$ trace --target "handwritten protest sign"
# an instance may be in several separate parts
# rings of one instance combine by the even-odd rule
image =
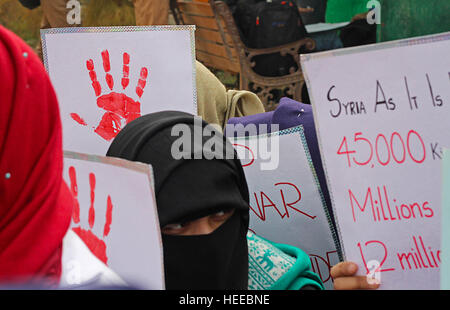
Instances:
[[[194,26],[155,26],[151,27],[119,27],[47,29],[41,31],[43,46],[44,62],[58,96],[63,124],[64,150],[104,156],[112,140],[125,125],[142,115],[163,110],[177,110],[196,114],[195,56],[194,43]]]
[[[442,146],[450,146],[450,57],[450,33],[310,55],[302,55],[301,59],[311,97],[324,167],[342,243],[345,259],[359,264],[359,275],[367,275],[374,280],[381,279],[381,289],[439,289]]]
[[[445,148],[443,152],[442,166],[443,170],[442,175],[443,179],[442,186],[442,219],[441,226],[442,230],[441,237],[441,264],[440,268],[441,282],[440,280],[442,290],[450,290],[450,149]]]
[[[69,152],[65,152],[64,167],[64,178],[71,190],[76,202],[73,212],[71,229],[76,232],[94,254],[130,285],[145,289],[164,289],[164,277],[162,245],[161,236],[153,188],[152,171],[149,165],[131,162],[124,160]]]
[[[250,230],[274,242],[289,244],[300,248],[310,256],[313,270],[320,276],[325,285],[330,290],[333,286],[330,274],[330,267],[339,262],[340,254],[335,234],[318,181],[307,145],[302,125],[294,128],[272,133],[268,135],[234,138],[230,138],[242,162],[249,187],[250,197]],[[265,151],[270,148],[270,157],[264,155]]]

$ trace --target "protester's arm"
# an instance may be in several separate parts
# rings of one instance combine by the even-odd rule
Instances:
[[[379,288],[380,284],[369,284],[367,277],[363,276],[355,276],[359,266],[352,262],[341,262],[333,267],[331,270],[331,275],[334,281],[334,290],[352,290],[371,289],[375,289]]]
[[[351,21],[352,22],[359,20],[362,20],[367,19],[368,12],[363,12],[365,13],[361,13],[354,16]]]

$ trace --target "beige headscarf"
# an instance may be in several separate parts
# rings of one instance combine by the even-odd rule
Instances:
[[[225,86],[220,81],[212,72],[197,60],[196,71],[197,95],[198,115],[210,124],[216,125],[223,129],[230,118],[237,117],[246,116],[265,112],[264,106],[257,95],[248,91],[226,90]]]

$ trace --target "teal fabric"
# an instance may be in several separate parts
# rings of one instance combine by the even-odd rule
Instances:
[[[308,255],[300,249],[289,245],[274,243],[250,232],[248,232],[247,237],[249,252],[249,290],[298,290],[305,286],[309,285],[314,286],[321,290],[325,289],[323,284],[318,275],[311,271],[311,263]]]

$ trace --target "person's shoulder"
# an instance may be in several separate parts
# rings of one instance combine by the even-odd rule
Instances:
[[[62,271],[60,283],[60,288],[67,289],[92,289],[98,287],[106,288],[109,287],[128,287],[125,281],[95,256],[77,234],[70,229],[66,234],[63,240],[62,267]]]
[[[296,258],[286,253],[275,244],[251,232],[248,232],[247,237],[249,257],[249,290],[260,290],[269,289],[293,267],[296,261]]]
[[[269,240],[250,231],[247,234],[247,239],[249,247],[256,248],[262,250],[271,252],[275,252],[274,254],[282,255],[285,259],[290,261],[295,262],[296,259],[299,253],[303,254],[304,252],[300,249],[290,245],[273,242]]]
[[[249,231],[247,236],[249,255],[249,290],[296,290],[311,287],[315,289],[324,289],[323,284],[319,277],[312,271],[309,256],[301,249],[291,245],[272,242]]]

